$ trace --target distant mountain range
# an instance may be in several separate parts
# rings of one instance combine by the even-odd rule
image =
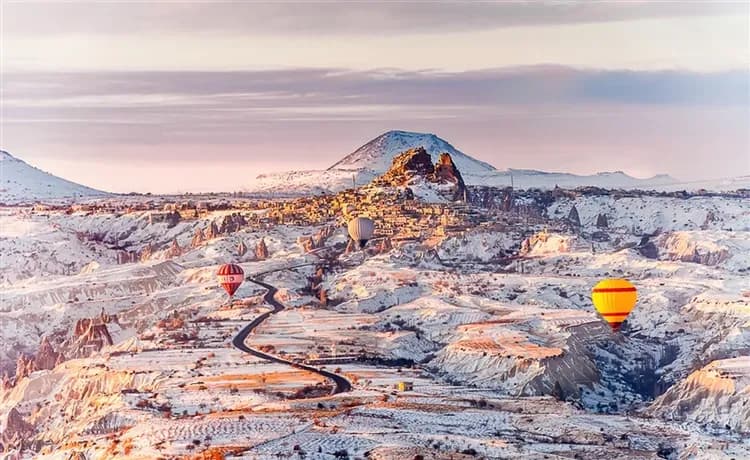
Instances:
[[[437,160],[439,153],[448,152],[468,185],[482,185],[502,187],[513,185],[517,188],[542,188],[590,186],[609,188],[663,188],[679,182],[668,175],[659,175],[645,179],[634,178],[620,171],[606,172],[588,176],[562,173],[520,169],[498,170],[490,164],[476,159],[462,152],[446,141],[434,134],[399,131],[389,131],[370,141],[325,170],[296,171],[281,173],[260,175],[249,191],[285,194],[321,193],[340,190],[357,185],[363,185],[387,171],[396,155],[411,148],[423,147],[431,155],[433,162]]]
[[[69,201],[82,198],[105,197],[108,193],[69,181],[41,170],[28,164],[5,151],[0,150],[0,204],[32,204],[38,201],[51,201],[56,200]]]
[[[441,153],[449,153],[467,185],[482,185],[500,187],[513,185],[516,189],[593,186],[608,188],[664,190],[691,190],[704,189],[722,191],[750,188],[750,176],[716,180],[681,182],[667,175],[658,175],[644,179],[635,178],[620,171],[587,175],[520,169],[498,170],[490,164],[476,159],[462,152],[446,141],[434,134],[402,131],[389,131],[373,139],[325,170],[305,170],[259,175],[254,182],[244,189],[249,192],[282,196],[295,196],[327,193],[367,184],[388,170],[395,156],[408,149],[423,147],[430,155],[434,164]],[[108,196],[108,193],[75,183],[36,168],[0,149],[0,204],[32,204],[36,202],[67,201]]]

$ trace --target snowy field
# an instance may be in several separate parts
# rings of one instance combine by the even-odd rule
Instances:
[[[150,223],[145,213],[74,215],[6,207],[0,214],[1,279],[0,332],[4,342],[0,362],[8,377],[0,390],[0,443],[21,458],[250,458],[416,458],[619,458],[750,459],[750,203],[735,199],[616,198],[602,196],[558,199],[545,210],[550,230],[536,236],[523,257],[518,256],[525,235],[520,228],[502,232],[483,229],[398,247],[381,255],[347,254],[325,271],[318,287],[328,293],[325,306],[311,290],[320,259],[302,252],[297,238],[314,233],[314,228],[278,226],[263,231],[244,229],[193,244],[194,233],[227,215],[223,211],[173,225]],[[246,281],[231,301],[214,279],[217,266],[224,261],[239,263],[247,275],[257,276],[278,289],[275,298],[287,308],[271,315],[247,336],[244,345],[284,360],[310,362],[351,382],[352,390],[330,395],[335,382],[318,373],[251,355],[234,348],[231,341],[249,322],[272,311],[260,286]],[[604,277],[626,277],[638,287],[639,303],[616,336],[590,306],[590,288]],[[151,255],[140,261],[117,264],[117,246],[142,251],[151,244]],[[582,224],[577,231],[559,229],[575,204]],[[269,257],[257,259],[253,250],[263,238]],[[606,232],[610,239],[591,242],[594,231]],[[246,255],[236,254],[240,241],[251,249]],[[607,227],[596,227],[599,214],[606,214]],[[344,241],[343,228],[331,240]],[[499,254],[515,256],[501,264]],[[169,251],[175,240],[181,251]]]

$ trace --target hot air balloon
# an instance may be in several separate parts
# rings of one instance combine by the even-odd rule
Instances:
[[[231,298],[244,280],[244,271],[239,265],[233,264],[224,264],[219,269],[217,273],[218,280],[222,287],[226,290]]]
[[[359,244],[360,249],[364,248],[368,240],[370,240],[374,233],[375,224],[372,220],[366,217],[357,217],[349,221],[348,226],[348,231],[351,238]]]
[[[592,300],[596,309],[603,318],[610,326],[614,332],[619,331],[622,324],[637,303],[637,291],[634,285],[625,279],[605,279],[596,284],[592,291]]]

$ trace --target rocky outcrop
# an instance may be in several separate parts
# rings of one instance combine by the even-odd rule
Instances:
[[[316,241],[313,236],[300,236],[297,240],[298,245],[299,243],[300,249],[304,252],[309,252],[317,248]]]
[[[117,264],[122,264],[133,263],[138,262],[139,258],[137,253],[133,251],[118,250],[116,254]]]
[[[547,334],[557,328],[552,324],[537,332],[521,332],[505,326],[464,326],[457,329],[463,335],[438,352],[428,366],[453,382],[493,389],[514,396],[529,396],[552,395],[562,400],[580,398],[580,388],[592,385],[599,381],[599,373],[595,364],[586,350],[593,336],[602,336],[605,332],[604,327],[596,323],[588,323],[569,327],[566,332],[557,332],[557,336]]]
[[[203,229],[200,228],[196,229],[196,230],[191,242],[191,247],[194,248],[199,247],[206,239]]]
[[[672,420],[690,421],[745,433],[750,433],[750,365],[750,357],[744,357],[715,361],[688,376],[685,380],[675,385],[654,401],[647,411],[649,414]]]
[[[389,170],[373,182],[379,185],[404,186],[408,185],[414,177],[429,177],[434,171],[434,167],[431,161],[431,157],[423,147],[406,150],[395,157]]]
[[[0,452],[8,452],[14,449],[21,449],[25,446],[25,442],[29,440],[35,432],[34,427],[23,419],[20,413],[13,406],[4,417],[0,418]]]
[[[372,181],[372,184],[377,186],[410,187],[423,182],[440,186],[439,192],[445,197],[455,201],[465,198],[467,190],[461,174],[448,153],[442,153],[434,166],[430,155],[422,146],[404,151],[394,158],[392,165],[386,173]]]
[[[571,208],[567,218],[570,223],[577,227],[581,227],[581,223],[578,211],[575,205]]]
[[[16,366],[16,370],[15,377],[14,381],[17,382],[29,375],[36,370],[34,361],[33,357],[21,354],[17,357]]]
[[[713,210],[709,210],[707,213],[703,223],[700,228],[703,230],[708,230],[714,223],[718,222],[718,220]]]
[[[685,262],[689,262],[712,266],[721,264],[732,256],[729,250],[726,246],[698,237],[694,232],[674,232],[660,236],[658,242],[662,257],[669,260],[677,260]]]
[[[656,259],[659,257],[659,253],[658,249],[655,244],[651,241],[649,236],[643,236],[639,244],[635,249],[643,256],[650,259]]]
[[[23,378],[28,376],[33,372],[39,370],[45,370],[52,369],[65,359],[62,353],[55,351],[47,336],[43,337],[39,348],[34,355],[28,355],[20,354],[16,362],[16,372],[13,380],[13,384],[17,383]]]
[[[546,231],[542,231],[527,238],[522,241],[519,254],[522,256],[531,255],[553,254],[569,252],[573,246],[574,238],[564,235],[549,233]]]
[[[141,262],[145,262],[149,260],[153,254],[153,246],[149,242],[146,247],[141,251],[140,256],[140,260]]]
[[[245,219],[240,213],[234,213],[226,216],[225,215],[218,229],[219,233],[224,234],[228,234],[233,233],[239,230],[244,226],[247,225],[247,221]]]
[[[237,253],[239,257],[243,256],[247,253],[248,249],[245,243],[241,240],[237,247]]]
[[[608,222],[607,218],[605,214],[600,213],[597,217],[596,223],[596,227],[601,228],[608,228]]]
[[[35,355],[34,366],[36,370],[43,370],[52,369],[63,359],[62,354],[55,351],[47,336],[42,339],[39,349]]]
[[[113,318],[108,317],[106,318],[93,318],[95,319],[84,318],[77,321],[74,328],[73,336],[66,349],[70,357],[80,358],[89,356],[93,352],[99,351],[105,346],[112,345],[113,341],[106,324],[106,320],[112,320]]]
[[[262,238],[257,244],[255,249],[255,253],[256,259],[260,260],[264,260],[268,258],[269,256],[269,252],[265,242]]]
[[[170,247],[167,251],[166,253],[166,257],[169,258],[174,258],[178,257],[182,255],[183,251],[178,242],[176,238],[174,238]]]
[[[441,184],[453,184],[455,188],[453,200],[463,199],[466,193],[466,187],[461,174],[448,153],[441,153],[435,166],[432,181]]]
[[[215,222],[212,221],[206,231],[205,234],[207,240],[213,239],[219,236],[220,233],[218,227]]]

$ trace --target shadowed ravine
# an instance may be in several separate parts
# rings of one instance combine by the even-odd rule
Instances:
[[[330,395],[351,391],[351,384],[347,379],[337,374],[310,366],[283,359],[273,355],[248,347],[245,343],[247,336],[259,325],[271,315],[282,311],[285,307],[274,298],[278,288],[266,283],[250,278],[246,278],[246,280],[254,283],[268,290],[264,296],[265,302],[272,306],[273,310],[261,314],[239,331],[232,341],[234,347],[242,351],[263,359],[273,362],[290,365],[295,368],[304,370],[315,373],[333,381],[335,385]]]

